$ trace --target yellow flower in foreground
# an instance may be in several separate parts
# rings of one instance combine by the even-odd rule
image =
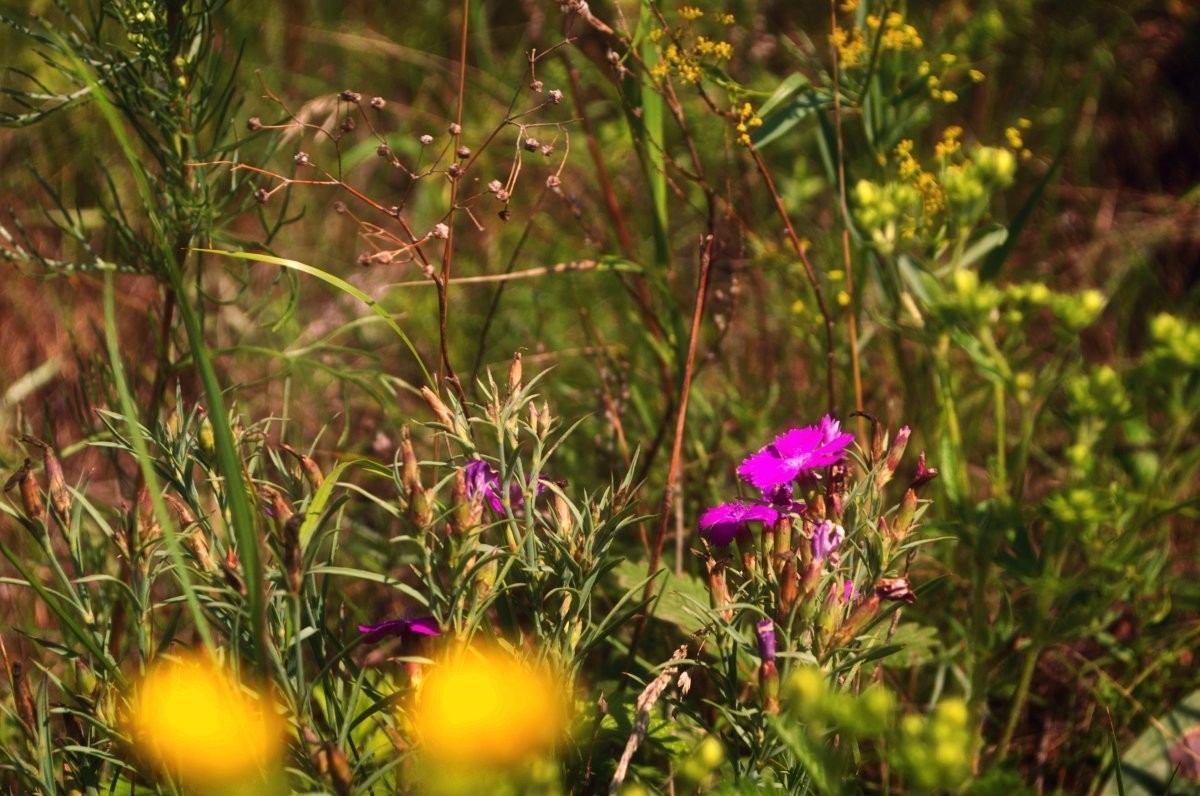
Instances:
[[[442,763],[494,765],[511,765],[531,760],[551,750],[565,727],[565,710],[560,688],[547,673],[534,670],[505,653],[491,650],[467,649],[455,658],[433,669],[422,688],[414,716],[414,724],[422,739],[425,753],[432,759]]]
[[[205,659],[191,658],[178,661],[164,661],[155,665],[134,692],[129,726],[137,752],[183,781],[201,787],[243,781],[252,777],[278,757],[282,746],[282,723],[268,707],[241,689],[227,673]]]

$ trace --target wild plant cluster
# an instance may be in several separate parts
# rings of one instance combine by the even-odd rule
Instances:
[[[552,2],[435,4],[385,36],[329,33],[359,84],[315,63],[309,81],[267,64],[262,32],[322,40],[316,28],[217,0],[61,0],[0,17],[12,46],[0,113],[14,141],[44,129],[51,145],[75,139],[70,157],[32,144],[31,187],[0,221],[0,253],[11,283],[65,291],[92,322],[71,340],[76,377],[68,400],[35,399],[62,367],[0,375],[0,555],[0,785],[10,793],[809,793],[1188,792],[1200,779],[1195,724],[1195,523],[1200,336],[1194,301],[1132,304],[1133,268],[1074,279],[1033,261],[1020,242],[1035,232],[1067,154],[1038,149],[1060,117],[1021,106],[967,114],[985,105],[1007,24],[997,6],[938,22],[903,4],[848,0],[802,11],[788,3]],[[44,308],[39,324],[67,324]]]

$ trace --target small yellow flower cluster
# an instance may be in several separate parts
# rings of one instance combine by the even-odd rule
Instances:
[[[935,156],[938,161],[945,161],[951,155],[961,150],[961,143],[959,139],[963,131],[960,126],[949,126],[943,132],[943,139],[935,146]]]
[[[921,226],[928,223],[942,212],[946,206],[946,193],[935,175],[924,170],[912,153],[913,141],[906,138],[898,144],[895,151],[898,172],[901,179],[912,185],[921,196],[924,220],[908,219],[913,223],[902,226],[901,231],[906,237],[914,235]],[[961,129],[951,139],[956,139]]]
[[[697,83],[703,75],[705,65],[731,60],[733,53],[732,43],[696,34],[690,23],[704,17],[705,12],[693,6],[683,6],[678,13],[683,22],[674,32],[674,40],[662,51],[662,60],[650,70],[654,78],[661,79],[674,75],[687,82]],[[649,40],[658,43],[668,36],[668,31],[660,28],[649,31]],[[719,24],[728,26],[734,23],[732,14],[717,14],[714,20]]]
[[[861,29],[855,27],[849,30],[839,25],[834,27],[830,40],[832,45],[836,48],[840,64],[844,67],[849,67],[861,62],[866,52],[866,41]]]
[[[1032,155],[1032,151],[1025,147],[1022,131],[1031,128],[1031,122],[1027,119],[1021,118],[1016,126],[1011,126],[1006,129],[1005,136],[1010,148],[1019,153],[1022,159],[1029,159]]]
[[[763,121],[754,111],[750,103],[746,102],[737,113],[739,122],[736,127],[738,135],[737,142],[748,147],[751,143],[751,139],[749,133],[749,129],[762,126]]]
[[[898,12],[891,12],[884,19],[877,15],[867,15],[866,20],[867,26],[873,31],[881,33],[881,48],[885,50],[899,51],[908,48],[917,49],[923,46],[924,42],[916,28],[912,25],[905,22],[902,14]]]

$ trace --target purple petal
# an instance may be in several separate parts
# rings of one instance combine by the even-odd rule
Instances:
[[[745,460],[737,470],[739,477],[760,489],[767,489],[791,482],[799,472],[798,468],[778,456],[768,447],[751,456]]]
[[[440,635],[440,628],[435,617],[431,616],[424,616],[411,621],[409,630],[412,634],[423,636],[436,636]]]
[[[359,630],[366,634],[363,638],[363,643],[371,644],[379,642],[386,638],[395,636],[405,639],[409,639],[420,636],[431,636],[440,635],[440,630],[435,618],[431,616],[425,616],[415,620],[399,619],[389,620],[375,626],[358,626]]]
[[[759,656],[764,663],[769,662],[774,662],[776,655],[776,636],[774,624],[771,620],[767,619],[757,623],[756,632],[758,644]]]
[[[823,444],[823,434],[816,426],[809,426],[804,428],[791,430],[780,435],[776,438],[772,446],[780,458],[794,461],[806,459],[815,450]]]
[[[816,526],[811,542],[812,557],[815,562],[823,561],[837,549],[845,538],[845,531],[843,527],[828,520],[824,520]]]

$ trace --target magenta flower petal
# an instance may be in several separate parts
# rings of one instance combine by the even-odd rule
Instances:
[[[712,545],[723,547],[729,545],[737,535],[740,528],[748,522],[774,523],[778,517],[778,512],[769,506],[757,505],[748,505],[741,501],[725,503],[706,510],[699,520],[700,531],[704,532]]]
[[[826,415],[819,425],[790,430],[778,436],[772,443],[745,460],[738,469],[738,475],[760,489],[766,490],[791,482],[806,471],[827,467],[841,460],[845,449],[853,439],[853,435],[841,433],[839,422]]]
[[[419,637],[434,636],[440,635],[440,628],[434,616],[425,616],[413,620],[401,619],[389,620],[377,625],[369,626],[358,626],[359,630],[364,633],[363,642],[369,644],[377,643],[389,637],[399,637],[405,642],[414,640]]]
[[[786,460],[779,457],[769,446],[745,459],[737,471],[739,476],[759,489],[768,489],[779,485],[788,483],[795,479],[799,471]]]

